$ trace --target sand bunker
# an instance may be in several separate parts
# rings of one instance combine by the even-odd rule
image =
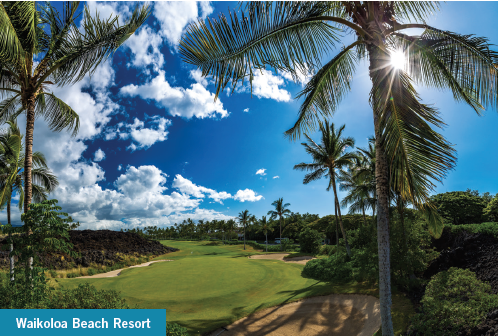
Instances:
[[[119,269],[104,273],[101,273],[90,276],[86,276],[76,277],[79,278],[99,278],[114,277],[119,276],[121,272],[124,268],[123,269]],[[129,268],[143,267],[148,266],[153,263],[167,261],[174,261],[172,260],[157,260],[155,261],[151,261],[137,265],[131,266]]]
[[[371,336],[379,329],[381,322],[379,300],[373,296],[363,295],[331,295],[319,297],[308,298],[297,302],[265,309],[239,320],[225,328],[221,328],[211,333],[210,336],[257,336],[261,335],[282,336],[300,335],[305,336],[329,335],[334,336]]]
[[[310,256],[302,256],[291,258],[283,258],[288,255],[290,254],[288,253],[274,253],[276,254],[258,255],[254,255],[249,257],[249,259],[264,259],[281,260],[285,262],[291,263],[306,264],[306,262],[314,258]]]

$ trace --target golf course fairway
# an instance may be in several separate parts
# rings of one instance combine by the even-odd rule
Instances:
[[[335,285],[301,277],[303,265],[287,263],[277,260],[263,260],[247,259],[250,254],[263,254],[247,245],[245,252],[242,245],[225,246],[221,245],[216,246],[208,242],[191,242],[161,241],[164,244],[181,250],[155,259],[170,259],[175,261],[158,263],[142,268],[125,269],[118,277],[87,279],[58,279],[58,283],[65,288],[72,288],[87,281],[98,289],[111,289],[119,291],[132,307],[136,305],[140,308],[157,309],[167,309],[167,322],[176,322],[187,328],[191,334],[201,334],[229,324],[240,318],[262,309],[291,302],[305,297],[338,293],[359,293],[377,296],[377,290],[369,285],[354,283]]]

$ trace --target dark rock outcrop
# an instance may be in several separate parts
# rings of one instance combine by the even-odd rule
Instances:
[[[160,242],[147,239],[135,233],[104,230],[74,230],[69,232],[70,238],[70,242],[74,245],[73,250],[79,253],[79,257],[73,258],[58,253],[38,256],[45,267],[53,269],[63,269],[76,266],[88,267],[92,264],[109,265],[122,261],[124,255],[159,255],[177,251],[177,249],[164,246]],[[8,267],[8,255],[6,239],[0,240],[0,246],[3,247],[0,251],[0,267]]]

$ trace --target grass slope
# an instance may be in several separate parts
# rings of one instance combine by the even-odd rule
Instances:
[[[248,246],[245,252],[241,246],[215,246],[205,242],[188,242],[162,241],[165,245],[180,248],[179,252],[171,253],[155,259],[173,259],[173,262],[156,263],[148,267],[124,270],[119,277],[98,279],[61,279],[57,282],[65,287],[70,288],[84,282],[89,282],[100,289],[114,289],[120,291],[123,297],[132,305],[138,304],[140,308],[167,308],[167,322],[175,322],[187,327],[192,334],[200,334],[231,323],[240,318],[261,309],[294,301],[305,297],[338,293],[358,293],[378,296],[377,289],[365,284],[352,283],[335,285],[304,278],[300,275],[303,265],[286,263],[274,260],[251,260],[246,257],[252,254],[262,254]],[[399,295],[394,295],[394,322],[398,335],[406,326],[406,320],[413,311],[409,300]],[[402,310],[395,310],[399,306]]]

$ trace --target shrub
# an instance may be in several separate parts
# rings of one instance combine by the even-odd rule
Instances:
[[[94,268],[89,268],[87,271],[88,275],[91,276],[97,274],[97,270],[93,269]]]
[[[66,274],[66,278],[75,278],[80,276],[80,274],[75,272],[71,272]]]
[[[498,238],[498,222],[487,222],[485,223],[478,224],[456,225],[445,225],[445,230],[449,230],[452,234],[457,234],[464,231],[477,234],[481,233],[490,235]]]
[[[327,255],[329,256],[335,253],[336,249],[336,245],[325,245],[321,247],[320,252],[321,255]]]
[[[469,270],[455,268],[451,268],[447,271],[441,272],[432,277],[426,288],[426,291],[421,302],[422,306],[421,312],[414,317],[413,322],[413,327],[418,335],[437,335],[435,336],[455,335],[458,331],[463,329],[468,330],[476,326],[485,319],[486,314],[498,306],[498,295],[492,294],[490,285],[477,279],[474,273]]]
[[[313,259],[307,262],[302,272],[302,276],[305,277],[321,281],[337,281],[342,282],[351,280],[353,274],[351,262],[348,259],[346,252],[343,248],[339,248],[337,252],[325,259]]]
[[[73,289],[54,291],[49,300],[48,307],[50,309],[129,309],[129,307],[125,300],[120,297],[118,292],[114,290],[98,290],[92,285],[88,283],[84,283]]]
[[[299,237],[300,246],[301,248],[301,252],[310,253],[314,255],[318,254],[320,252],[321,242],[323,235],[317,231],[309,228],[305,228],[301,233]]]
[[[483,211],[486,206],[485,200],[481,197],[472,192],[466,191],[455,191],[453,192],[448,192],[435,195],[430,198],[432,203],[438,208],[438,212],[452,224],[468,224],[481,222],[483,217]]]
[[[167,323],[166,332],[166,336],[188,336],[188,334],[187,329],[175,323]]]

